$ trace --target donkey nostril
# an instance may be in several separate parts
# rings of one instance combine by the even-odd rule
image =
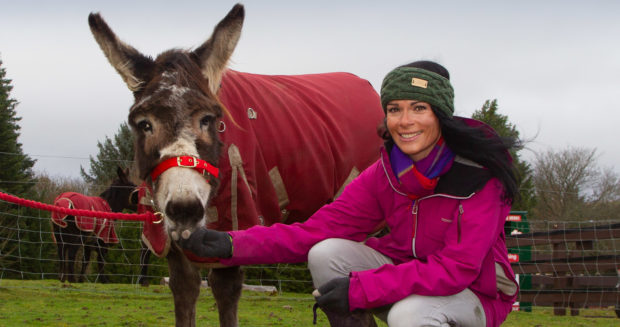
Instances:
[[[196,222],[204,217],[204,209],[202,205],[197,199],[193,201],[171,201],[167,204],[165,209],[166,215],[176,222],[183,223],[189,223]]]

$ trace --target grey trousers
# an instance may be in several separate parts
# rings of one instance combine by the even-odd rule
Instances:
[[[470,289],[466,289],[458,294],[447,296],[423,296],[413,294],[387,307],[371,310],[377,317],[386,322],[391,327],[407,327],[430,326],[452,327],[457,326],[486,326],[486,319],[483,308],[477,296]],[[341,239],[327,239],[315,245],[308,254],[308,266],[312,275],[314,286],[317,288],[333,278],[348,277],[350,272],[367,270],[377,268],[385,264],[393,264],[392,260],[362,243]]]

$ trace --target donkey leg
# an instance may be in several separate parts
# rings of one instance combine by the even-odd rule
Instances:
[[[98,257],[98,280],[102,283],[109,283],[110,281],[108,277],[105,273],[104,271],[105,265],[105,260],[108,250],[107,244],[103,242],[98,240],[96,245],[94,246],[97,248],[98,254],[97,259]]]
[[[83,282],[87,279],[85,277],[86,273],[86,270],[91,258],[92,250],[89,246],[85,246],[83,251],[82,262],[80,273],[79,277],[78,282]]]
[[[238,310],[238,303],[241,295],[243,278],[243,272],[239,266],[235,267],[212,269],[209,275],[209,281],[218,309],[220,325],[222,327],[238,327],[238,322],[237,312]]]
[[[59,227],[53,223],[51,223],[52,227],[52,232],[53,232],[52,236],[55,242],[56,246],[57,253],[58,259],[58,277],[61,282],[63,282],[64,274],[63,261],[64,263],[64,248],[63,244],[62,237],[59,231]]]
[[[201,278],[199,269],[193,266],[177,246],[173,243],[167,256],[167,260],[169,268],[169,286],[173,294],[175,311],[175,327],[195,327],[196,304],[200,291]]]
[[[67,278],[68,282],[72,283],[76,282],[74,269],[77,253],[80,247],[81,246],[79,246],[75,244],[67,244],[67,258],[66,262],[67,266]]]
[[[57,248],[58,248],[59,264],[59,277],[60,281],[64,283],[65,282],[67,281],[67,248],[66,244],[62,241],[58,241]]]
[[[149,248],[143,243],[142,242],[142,247],[140,255],[140,265],[141,269],[139,279],[138,277],[138,282],[141,286],[145,286],[145,287],[149,286],[148,273],[148,267],[150,260],[151,252]]]
[[[57,242],[57,246],[59,259],[59,278],[62,283],[67,282],[69,277],[69,249],[73,247],[73,238],[66,233],[65,229],[63,229],[54,225],[55,237]]]

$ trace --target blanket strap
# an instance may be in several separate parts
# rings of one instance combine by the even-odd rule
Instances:
[[[359,171],[356,167],[353,167],[350,173],[334,197],[334,200],[338,198],[344,190],[346,186],[358,176],[359,176],[360,172]]]
[[[280,221],[284,223],[287,219],[290,212],[286,208],[290,202],[282,177],[277,166],[271,169],[268,173],[273,186],[275,190],[278,201],[279,208],[281,211],[281,219]]]
[[[243,168],[243,162],[240,153],[239,149],[236,145],[232,144],[228,148],[229,161],[232,169],[231,172],[231,208],[232,230],[239,230],[238,211],[238,197],[237,186],[238,174],[240,174],[246,186],[251,194],[251,189],[246,176],[245,172]]]

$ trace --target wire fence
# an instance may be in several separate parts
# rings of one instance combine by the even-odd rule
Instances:
[[[507,222],[506,231],[512,267],[518,273],[522,296],[527,295],[515,308],[528,310],[536,305],[576,307],[595,306],[620,310],[620,299],[618,291],[620,282],[620,219],[580,219],[569,217],[564,220],[548,220],[524,221],[520,225]],[[34,280],[58,280],[60,263],[49,212],[27,208],[0,201],[0,283],[3,279]],[[135,285],[135,292],[142,292],[141,281],[145,279],[152,284],[161,284],[169,274],[166,260],[151,255],[147,263],[142,259],[144,247],[141,241],[142,223],[118,220],[115,224],[119,242],[109,246],[105,261],[104,274],[111,282]],[[305,264],[244,266],[246,285],[273,286],[279,292],[294,292],[309,293],[312,289],[312,280]],[[93,258],[87,262],[84,277],[87,285],[100,282],[102,277],[98,272],[98,253],[93,253]],[[80,278],[81,260],[77,260],[74,269],[74,277]],[[81,248],[76,257],[82,258],[85,244],[77,244]],[[86,160],[87,158],[66,157],[75,160]],[[594,226],[607,226],[602,229],[593,230]],[[555,192],[551,190],[537,190],[541,192]],[[19,183],[8,181],[0,181],[4,183]],[[94,287],[92,291],[101,292]],[[143,293],[153,295],[152,291]]]
[[[0,279],[59,279],[59,275],[61,261],[58,252],[58,247],[52,229],[53,223],[48,212],[14,205],[0,200]],[[167,275],[168,268],[165,260],[150,254],[148,262],[141,261],[141,257],[146,249],[141,241],[142,222],[117,220],[115,224],[119,243],[109,245],[105,259],[104,275],[113,283],[127,283],[139,285],[142,277],[151,283],[162,283]],[[264,265],[244,267],[246,277],[245,283],[253,285],[274,286],[279,292],[288,291],[300,291],[307,292],[312,290],[312,283],[309,272],[304,264],[283,264],[281,265]],[[79,249],[75,259],[74,276],[76,280],[83,277],[86,282],[99,282],[103,278],[98,273],[98,253],[95,251],[91,260],[86,263],[87,267],[83,276],[79,274],[85,248],[84,243],[78,243]],[[91,241],[88,237],[81,241]]]

